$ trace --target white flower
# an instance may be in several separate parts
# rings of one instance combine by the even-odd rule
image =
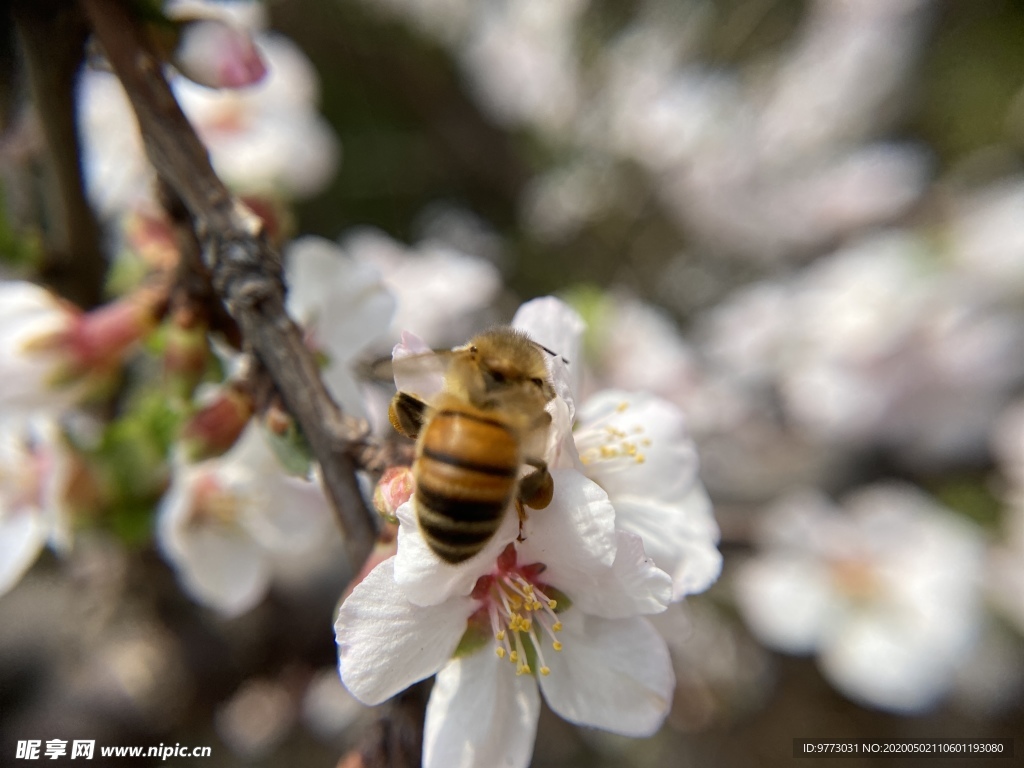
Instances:
[[[774,389],[798,435],[820,444],[879,443],[917,459],[959,460],[978,453],[1001,404],[1024,375],[1024,363],[1015,352],[1024,341],[1018,312],[994,307],[964,288],[966,281],[940,272],[925,240],[911,233],[896,231],[866,238],[818,260],[791,280],[767,282],[740,291],[715,309],[709,318],[707,347],[717,362],[751,391]]]
[[[319,86],[316,73],[305,54],[290,40],[276,33],[259,33],[254,40],[267,68],[267,76],[256,85],[240,90],[212,90],[196,84],[185,78],[175,78],[172,85],[180,104],[209,150],[214,168],[224,181],[240,192],[262,194],[277,193],[292,197],[305,197],[315,194],[330,182],[340,161],[340,145],[328,123],[316,110]]]
[[[420,679],[439,674],[426,713],[423,766],[526,766],[531,755],[539,709],[538,687],[554,711],[572,722],[632,736],[648,736],[659,727],[669,708],[674,679],[665,643],[642,615],[663,610],[671,595],[670,579],[644,556],[640,538],[614,529],[614,512],[604,493],[573,470],[554,470],[555,496],[548,508],[531,513],[523,528],[525,540],[517,544],[518,518],[508,513],[500,531],[481,554],[456,567],[441,562],[420,537],[410,503],[398,510],[401,523],[398,554],[375,568],[341,606],[336,626],[342,679],[353,694],[366,704],[378,704]]]
[[[273,572],[273,558],[276,553],[299,555],[312,551],[329,531],[331,520],[330,506],[316,483],[285,475],[258,428],[253,422],[228,454],[192,465],[178,461],[170,488],[162,500],[158,514],[157,540],[162,552],[173,565],[184,590],[196,600],[228,616],[236,616],[255,606],[267,591]]]
[[[951,687],[956,669],[976,639],[979,616],[979,582],[984,554],[980,535],[970,524],[938,506],[914,488],[893,485],[868,488],[847,499],[845,514],[820,497],[808,494],[790,499],[763,517],[762,543],[766,551],[740,568],[735,584],[739,608],[756,635],[769,646],[790,653],[816,653],[824,675],[841,691],[859,702],[900,713],[920,712],[934,705]]]
[[[529,511],[524,522],[509,508],[499,530],[477,555],[456,566],[442,562],[418,531],[413,501],[400,506],[397,554],[372,570],[341,606],[336,627],[342,680],[363,703],[378,704],[416,681],[438,674],[427,710],[423,759],[426,766],[526,766],[531,756],[541,693],[552,709],[567,720],[629,736],[650,735],[660,726],[670,706],[674,677],[665,642],[643,616],[661,612],[672,599],[706,587],[717,574],[717,530],[696,477],[696,460],[676,409],[653,398],[633,399],[642,429],[650,429],[652,460],[648,468],[637,462],[597,466],[594,480],[588,478],[573,438],[574,397],[583,325],[578,315],[560,301],[548,297],[524,304],[512,323],[554,353],[547,359],[557,397],[548,405],[554,423],[545,457],[552,475],[555,493],[548,508]],[[400,389],[427,396],[441,386],[441,373],[417,371],[414,378],[396,380]],[[406,335],[394,355],[414,354],[426,345]],[[644,553],[648,534],[661,541],[658,564]],[[604,400],[593,405],[594,420],[603,419]],[[622,511],[613,506],[612,495],[623,501]],[[623,395],[611,394],[617,406]],[[634,414],[627,427],[638,426]]]
[[[608,390],[598,392],[576,411],[572,394],[578,391],[581,363],[583,322],[571,308],[556,299],[542,298],[523,304],[512,321],[514,326],[528,332],[533,339],[559,354],[549,362],[553,369],[561,369],[569,361],[565,375],[554,375],[556,387],[562,380],[569,384],[560,394],[568,409],[563,415],[554,404],[553,441],[560,449],[551,462],[553,466],[574,466],[606,492],[614,507],[616,528],[641,536],[646,553],[673,578],[673,599],[704,591],[716,580],[721,569],[721,556],[717,548],[719,532],[706,491],[698,476],[698,457],[682,413],[676,405],[650,394]]]
[[[713,514],[710,500],[698,476],[698,458],[695,446],[687,431],[683,415],[674,404],[648,394],[605,390],[588,400],[579,412],[574,437],[586,476],[598,483],[607,493],[615,509],[617,527],[641,536],[648,556],[673,577],[673,600],[704,591],[719,577],[723,559],[717,548],[720,533]]]
[[[345,236],[341,244],[357,261],[371,265],[381,272],[385,284],[397,298],[397,309],[392,323],[395,328],[412,331],[432,345],[457,342],[469,335],[469,319],[491,305],[501,287],[501,279],[496,267],[483,259],[465,254],[449,246],[427,241],[410,248],[394,240],[381,231],[361,227]]]
[[[373,267],[356,261],[335,243],[319,237],[307,236],[294,241],[286,248],[289,312],[305,327],[308,343],[328,358],[323,374],[326,384],[346,412],[359,416],[364,415],[361,395],[351,372],[351,364],[354,358],[376,338],[386,333],[395,308],[395,300],[385,286],[379,272]]]
[[[336,135],[316,109],[319,88],[315,71],[305,55],[293,43],[281,35],[250,29],[259,56],[266,65],[267,75],[259,83],[239,90],[214,90],[178,75],[170,81],[180,105],[210,152],[212,165],[223,180],[240,193],[309,196],[321,190],[332,178],[339,163],[340,149]],[[154,172],[147,161],[133,111],[118,80],[112,73],[86,69],[79,75],[77,99],[82,146],[82,166],[90,201],[108,217],[152,200]]]
[[[70,546],[70,534],[65,495],[70,477],[70,463],[56,423],[45,418],[30,421],[6,422],[0,424],[0,596],[11,589],[35,561],[43,547],[48,543],[56,549],[65,550]]]
[[[81,392],[81,387],[67,380],[65,375],[70,367],[69,355],[63,344],[76,322],[77,313],[44,288],[29,282],[2,282],[0,286],[0,411],[13,412],[29,409],[59,409],[71,404]]]

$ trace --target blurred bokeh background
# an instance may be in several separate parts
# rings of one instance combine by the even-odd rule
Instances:
[[[393,330],[410,329],[439,346],[460,342],[475,329],[509,319],[520,301],[552,292],[570,301],[587,320],[586,388],[649,389],[687,413],[722,531],[723,573],[716,586],[658,617],[674,655],[678,684],[673,710],[659,735],[639,742],[575,728],[544,712],[533,766],[789,766],[794,738],[1020,738],[1024,727],[1024,5],[1008,0],[973,3],[907,0],[266,0],[257,29],[312,65],[289,63],[302,85],[283,82],[323,116],[318,156],[288,162],[318,182],[291,189],[282,229],[292,235],[321,235],[378,269],[399,303]],[[10,760],[16,738],[87,738],[110,744],[213,744],[215,765],[333,766],[373,723],[375,714],[348,699],[336,677],[332,614],[351,570],[333,540],[299,564],[278,553],[268,594],[242,614],[228,619],[186,597],[152,538],[85,526],[68,555],[45,554],[0,601],[0,764]],[[3,144],[6,255],[30,249],[17,204],[33,143],[11,128]],[[90,190],[109,232],[118,232],[123,203],[101,199],[110,176]],[[84,123],[114,116],[98,87],[82,87]],[[102,139],[87,136],[86,174],[103,172]],[[237,160],[238,177],[281,148]],[[386,337],[365,358],[389,349]]]

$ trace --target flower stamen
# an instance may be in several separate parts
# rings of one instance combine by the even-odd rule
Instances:
[[[550,668],[545,661],[541,644],[543,635],[547,635],[554,651],[561,651],[562,645],[555,636],[563,628],[556,613],[560,602],[544,592],[545,586],[532,581],[544,571],[543,565],[516,566],[514,549],[510,556],[499,562],[496,572],[480,578],[472,594],[477,599],[487,601],[487,611],[492,635],[495,641],[494,654],[500,659],[507,659],[514,664],[518,675],[533,674],[535,670],[532,661],[536,659],[536,671],[543,675],[550,675]]]

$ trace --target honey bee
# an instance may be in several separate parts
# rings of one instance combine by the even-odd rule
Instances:
[[[556,396],[545,362],[546,349],[510,327],[497,327],[475,336],[465,345],[451,350],[395,360],[395,368],[439,365],[444,373],[443,389],[427,401],[413,393],[399,391],[390,402],[389,418],[397,432],[417,440],[413,470],[416,486],[413,500],[421,533],[432,550],[445,562],[456,565],[478,554],[497,531],[511,502],[515,501],[522,524],[525,506],[540,510],[549,504],[553,495],[553,482],[543,457],[552,418],[544,406]]]

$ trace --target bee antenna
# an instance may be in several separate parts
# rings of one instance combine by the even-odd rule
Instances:
[[[552,350],[541,344],[534,342],[541,349],[549,355],[553,357],[560,357],[560,358],[564,364],[568,365],[569,361],[563,356],[560,356]]]

